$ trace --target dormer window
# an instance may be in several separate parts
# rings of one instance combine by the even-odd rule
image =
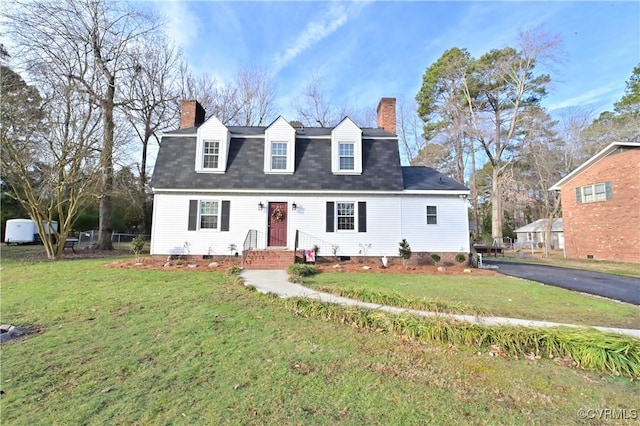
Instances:
[[[206,140],[203,143],[203,169],[218,169],[219,165],[220,141]]]
[[[226,171],[230,140],[230,135],[227,127],[223,124],[215,117],[210,117],[207,121],[200,126],[197,131],[197,138],[195,168],[196,172],[203,173],[223,173]]]
[[[332,173],[337,174],[343,174],[358,175],[362,173],[362,130],[347,117],[333,129],[331,135]]]
[[[340,171],[353,171],[355,166],[354,147],[355,144],[351,142],[339,142],[339,167]]]
[[[271,142],[271,170],[286,170],[287,166],[287,142]]]
[[[265,131],[264,158],[264,172],[268,174],[291,174],[294,172],[295,148],[295,129],[283,118],[279,116]]]

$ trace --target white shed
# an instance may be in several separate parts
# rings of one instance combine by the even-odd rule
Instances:
[[[5,236],[5,243],[10,244],[21,244],[36,243],[40,241],[39,233],[36,225],[34,221],[30,219],[10,219],[6,221]],[[46,227],[47,233],[51,234],[56,230],[58,225],[56,221],[52,221],[51,225]]]

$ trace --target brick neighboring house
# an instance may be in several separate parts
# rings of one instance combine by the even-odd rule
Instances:
[[[566,257],[632,262],[640,263],[640,143],[628,142],[615,142],[606,147],[554,185],[549,190],[561,190]]]

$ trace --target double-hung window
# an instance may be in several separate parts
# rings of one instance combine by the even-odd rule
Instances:
[[[436,225],[437,223],[437,206],[428,206],[430,205],[426,206],[426,223],[429,225]]]
[[[287,166],[287,142],[271,142],[271,170],[286,170]]]
[[[214,169],[218,168],[219,164],[220,145],[220,141],[205,140],[203,143],[203,169]]]
[[[576,198],[578,203],[587,203],[601,201],[605,201],[611,198],[612,194],[610,182],[602,182],[576,188]]]
[[[601,183],[594,185],[594,193],[595,191],[594,200],[597,201],[602,201],[606,200],[606,187],[604,183]]]
[[[583,193],[584,201],[586,202],[590,202],[594,201],[593,186],[587,186],[583,188]]]
[[[200,201],[200,229],[218,229],[219,217],[219,205],[218,201]]]
[[[355,164],[354,143],[340,142],[339,145],[339,168],[341,171],[354,170]]]
[[[337,230],[355,230],[355,204],[352,202],[338,202],[337,205]]]

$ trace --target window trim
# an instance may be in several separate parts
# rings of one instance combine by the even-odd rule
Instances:
[[[269,143],[269,169],[271,172],[282,173],[288,171],[289,157],[289,152],[288,141],[272,140]],[[273,168],[273,162],[274,158],[281,158],[284,157],[284,168]],[[275,144],[284,145],[284,155],[280,154],[278,155],[274,155],[273,150]]]
[[[358,203],[354,201],[335,201],[335,228],[336,232],[357,232],[358,228],[358,218],[357,207]],[[347,218],[351,217],[353,220],[353,229],[339,229],[340,223],[340,217]],[[339,215],[339,204],[351,204],[352,208],[352,215],[348,216],[349,215]]]
[[[338,170],[341,172],[350,172],[350,173],[355,171],[356,159],[356,143],[353,141],[338,141]],[[344,158],[346,159],[349,158],[352,160],[352,168],[342,168],[342,159]],[[342,146],[351,146],[351,155],[342,155],[341,150]]]
[[[438,206],[436,205],[426,205],[425,210],[425,219],[426,225],[438,225]],[[435,213],[429,213],[429,209],[430,207],[435,208]],[[435,223],[430,223],[429,220],[430,217],[435,218]]]
[[[592,184],[576,187],[576,201],[578,204],[585,203],[590,203],[601,202],[606,201],[612,198],[611,183],[608,181],[604,182],[599,182]],[[599,188],[604,190],[602,191],[598,191]]]
[[[216,139],[203,139],[202,144],[201,165],[201,169],[205,171],[218,170],[220,169],[220,157],[221,141]],[[207,154],[207,143],[217,144],[217,153],[213,154]],[[207,156],[215,157],[216,161],[216,167],[205,167]]]
[[[221,218],[222,214],[221,209],[222,204],[221,200],[215,199],[199,199],[198,204],[197,231],[220,231],[221,227]],[[202,207],[204,203],[217,203],[217,214],[207,214],[203,216],[212,216],[216,217],[216,227],[214,228],[202,227],[202,219],[203,215],[202,211]]]

